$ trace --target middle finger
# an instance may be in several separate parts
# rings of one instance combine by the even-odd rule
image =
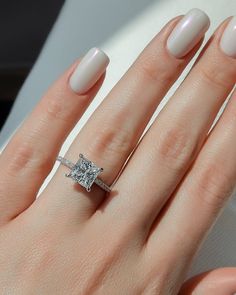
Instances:
[[[229,59],[222,51],[219,46],[221,36],[227,23],[227,21],[220,26],[204,49],[202,55],[185,80],[161,112],[145,136],[130,160],[123,173],[116,184],[116,189],[123,192],[119,198],[107,199],[106,209],[112,217],[122,214],[124,222],[131,219],[140,221],[136,224],[140,229],[144,226],[150,227],[163,206],[170,196],[182,178],[199,151],[214,120],[220,108],[235,84],[236,78],[236,62]]]

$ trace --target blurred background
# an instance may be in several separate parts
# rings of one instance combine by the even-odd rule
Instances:
[[[0,0],[0,34],[1,38],[0,55],[0,130],[10,110],[14,100],[20,88],[34,63],[61,8],[64,0],[42,0],[38,1],[26,0]]]

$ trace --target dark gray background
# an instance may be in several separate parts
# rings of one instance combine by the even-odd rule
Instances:
[[[37,56],[39,49],[43,44],[48,33],[64,1],[65,0],[42,0],[38,1],[26,0],[0,0],[0,34],[1,38],[0,55],[0,68],[12,66],[17,66],[19,67],[31,65]]]
[[[13,102],[21,86],[34,63],[43,44],[59,12],[64,0],[42,0],[38,1],[26,0],[0,0],[0,73],[0,129],[4,122],[11,108]]]

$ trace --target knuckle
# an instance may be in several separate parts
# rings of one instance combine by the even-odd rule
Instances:
[[[197,184],[197,196],[200,200],[202,202],[208,207],[212,210],[212,209],[216,211],[216,213],[223,207],[227,199],[232,193],[234,190],[235,185],[232,180],[217,163],[208,163],[206,168],[200,172],[200,178]]]
[[[230,83],[231,83],[231,79],[229,77],[225,72],[226,71],[215,66],[204,66],[206,67],[201,66],[200,68],[199,66],[199,71],[201,79],[207,83],[214,86],[214,87],[221,88],[228,88]]]
[[[150,271],[147,271],[147,275],[145,279],[143,280],[144,282],[143,288],[141,294],[148,295],[154,295],[169,294],[173,294],[167,291],[170,291],[170,279],[169,281],[170,274],[169,276],[170,271],[167,266],[162,266],[161,270],[155,265],[154,267],[152,266]],[[150,264],[149,267],[150,269]]]
[[[13,154],[8,166],[11,171],[15,171],[17,173],[23,168],[30,165],[31,162],[34,157],[34,152],[31,145],[24,142],[24,143],[16,145],[15,146],[14,154]]]
[[[42,101],[41,108],[43,109],[40,109],[41,117],[43,120],[42,114],[46,115],[45,116],[45,122],[47,122],[51,120],[60,120],[67,123],[68,122],[72,121],[74,117],[71,107],[66,105],[64,100],[65,99],[60,96],[56,97],[48,97],[44,100]],[[78,112],[78,109],[74,107],[74,111]]]
[[[14,152],[9,163],[8,168],[8,172],[12,175],[16,175],[22,171],[26,169],[30,169],[40,173],[43,171],[47,170],[50,165],[50,168],[53,164],[52,157],[50,157],[46,151],[43,151],[35,145],[33,144],[32,140],[25,141],[24,143],[20,142],[18,145],[16,142]]]
[[[48,99],[42,104],[43,110],[48,115],[53,118],[56,118],[61,117],[61,114],[63,110],[60,100],[57,100],[52,97],[50,98],[52,99]]]
[[[175,65],[174,71],[173,68],[173,63],[171,66],[167,61],[166,63],[158,61],[153,58],[147,57],[149,58],[142,58],[138,64],[138,71],[141,72],[142,76],[144,76],[144,78],[149,80],[153,82],[162,81],[168,84],[172,83],[176,74],[180,69],[181,65]]]
[[[167,165],[179,172],[185,167],[187,163],[193,159],[195,155],[197,150],[197,146],[196,142],[190,135],[190,134],[186,128],[176,125],[169,128],[171,129],[166,129],[160,134],[159,138],[158,149],[158,153],[163,159]]]
[[[110,153],[111,155],[118,154],[126,154],[131,148],[132,142],[131,135],[127,130],[122,127],[121,128],[112,126],[113,127],[101,128],[99,132],[97,132],[96,138],[94,138],[93,142],[90,146],[90,149],[92,149],[92,152],[96,151],[97,153],[102,154],[106,153],[106,158]]]

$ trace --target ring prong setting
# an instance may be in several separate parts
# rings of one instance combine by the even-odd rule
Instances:
[[[84,156],[84,155],[80,153],[78,161],[75,164],[68,160],[62,157],[58,156],[57,159],[62,164],[70,169],[70,172],[65,174],[65,176],[70,178],[82,186],[89,192],[91,191],[91,186],[92,188],[93,183],[95,183],[103,189],[108,192],[110,192],[111,188],[107,185],[100,179],[98,177],[99,173],[103,172],[105,170],[101,167],[98,167],[95,163],[85,157]]]

